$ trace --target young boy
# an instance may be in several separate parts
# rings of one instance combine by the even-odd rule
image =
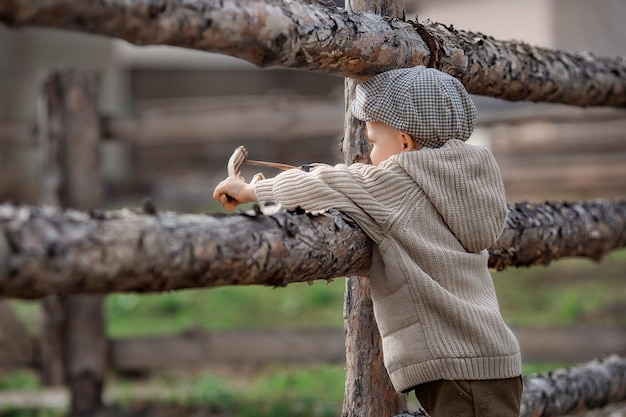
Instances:
[[[503,229],[507,211],[504,189],[497,164],[488,149],[465,144],[475,125],[476,109],[464,87],[454,78],[434,69],[417,67],[390,71],[377,75],[358,86],[352,108],[354,116],[365,122],[371,147],[371,164],[316,166],[310,173],[295,169],[250,186],[237,178],[228,178],[216,187],[214,197],[219,201],[226,194],[235,199],[224,206],[231,211],[239,204],[253,201],[278,203],[288,209],[321,210],[335,208],[352,217],[375,243],[369,278],[376,319],[382,338],[385,365],[395,389],[402,393],[414,391],[421,404],[432,417],[519,417],[522,390],[520,349],[517,341],[501,317],[492,280],[487,268],[488,248],[497,240]]]

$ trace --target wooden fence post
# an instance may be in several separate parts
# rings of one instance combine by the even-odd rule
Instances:
[[[396,393],[390,381],[383,362],[382,341],[375,321],[368,279],[350,276],[346,281],[344,308],[344,319],[346,331],[346,381],[342,417],[356,417],[371,416],[390,417],[406,410],[406,397]],[[369,161],[369,145],[364,132],[365,124],[353,117],[350,108],[351,102],[355,98],[356,80],[345,79],[345,123],[342,150],[346,164]],[[345,9],[356,12],[371,11],[395,17],[404,17],[404,2],[397,0],[347,0]]]
[[[39,104],[38,121],[42,152],[42,203],[84,210],[95,209],[101,205],[102,195],[99,148],[100,134],[98,102],[99,75],[94,71],[67,71],[54,72],[45,78]],[[74,295],[65,297],[49,296],[43,302],[44,316],[41,339],[42,365],[42,378],[45,383],[57,385],[64,382],[71,391],[71,416],[89,415],[102,406],[102,392],[106,367],[107,347],[102,296]]]

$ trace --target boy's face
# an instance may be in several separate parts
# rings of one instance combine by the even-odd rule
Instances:
[[[367,135],[372,147],[370,153],[370,158],[373,165],[377,166],[391,156],[399,153],[413,150],[416,145],[412,138],[407,134],[384,123],[380,122],[366,122]]]

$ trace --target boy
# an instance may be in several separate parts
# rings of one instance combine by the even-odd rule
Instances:
[[[475,125],[476,109],[464,87],[454,78],[433,68],[415,67],[378,74],[358,86],[352,108],[354,116],[365,122],[371,147],[371,164],[317,166],[310,172],[290,170],[250,186],[237,178],[228,178],[216,187],[214,197],[219,201],[225,193],[235,199],[224,207],[230,211],[239,204],[253,201],[278,203],[289,209],[299,207],[311,211],[335,208],[351,216],[375,243],[369,279],[376,320],[382,337],[385,365],[395,389],[402,393],[414,391],[421,404],[432,417],[519,417],[522,386],[519,344],[501,317],[492,280],[487,267],[488,254],[486,249],[496,241],[502,232],[507,212],[503,185],[497,164],[489,150],[465,144]]]

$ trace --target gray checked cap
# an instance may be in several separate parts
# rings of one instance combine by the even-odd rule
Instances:
[[[382,122],[410,135],[424,147],[438,148],[451,139],[467,140],[473,131],[477,115],[477,110],[464,86],[454,77],[435,69],[419,66],[412,68],[393,70],[378,74],[357,86],[355,99],[352,103],[353,116],[363,121],[375,121]]]

